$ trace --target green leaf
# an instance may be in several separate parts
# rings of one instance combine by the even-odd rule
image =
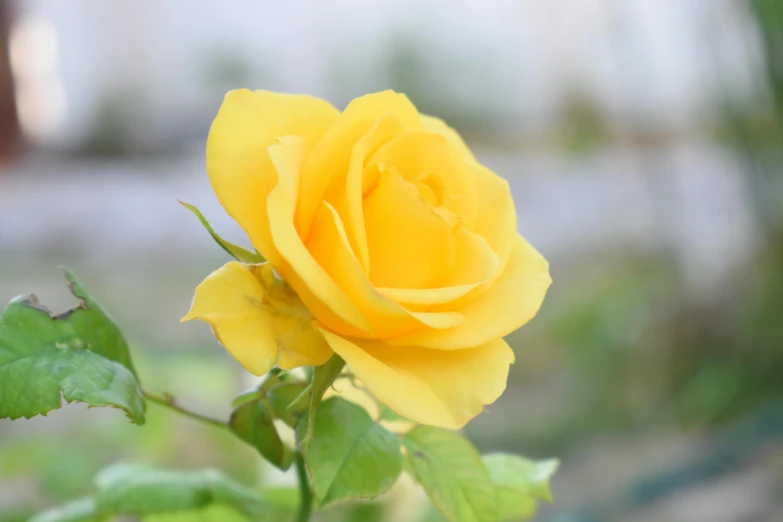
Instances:
[[[98,490],[96,497],[97,512],[101,515],[118,515],[143,516],[158,513],[199,510],[216,504],[231,507],[254,520],[271,513],[263,498],[259,493],[229,479],[218,471],[209,469],[189,472],[164,470],[138,465],[119,464],[108,468],[101,472],[96,479]]]
[[[326,390],[330,387],[341,372],[346,362],[335,353],[327,362],[320,366],[313,368],[313,374],[311,382],[311,394],[308,417],[309,423],[301,443],[304,447],[309,444],[313,435],[313,423],[316,418],[315,412],[317,409]]]
[[[325,364],[313,368],[313,395],[321,397],[332,384],[341,372],[345,365],[345,361],[335,354]]]
[[[258,389],[254,389],[243,393],[234,398],[231,403],[231,408],[238,408],[244,404],[258,400],[262,395],[262,391]]]
[[[558,467],[559,463],[556,459],[533,461],[520,456],[501,453],[484,455],[483,460],[489,472],[497,494],[501,519],[506,520],[526,520],[533,517],[537,510],[537,500],[553,501],[549,482]]]
[[[397,437],[373,421],[363,408],[338,397],[333,397],[321,403],[317,409],[313,429],[313,437],[310,445],[302,448],[315,497],[321,506],[341,499],[370,498],[379,495],[392,487],[401,473],[402,463],[399,443]],[[298,427],[298,436],[302,436],[307,428],[307,419],[303,418]]]
[[[381,420],[392,421],[409,421],[392,410],[387,406],[381,402],[376,400],[376,402],[379,408],[379,417]]]
[[[254,388],[242,393],[233,399],[231,403],[232,408],[236,409],[243,404],[257,400],[263,396],[271,388],[283,382],[280,373],[272,373],[270,370],[270,373],[266,374],[263,381]]]
[[[87,292],[71,272],[65,271],[71,291],[80,301],[76,307],[57,316],[40,304],[34,295],[20,296],[12,300],[0,318],[0,418],[29,418],[61,407],[61,395],[67,402],[76,401],[84,402],[92,406],[110,406],[122,409],[135,424],[144,424],[145,404],[127,345],[118,327]]]
[[[448,521],[441,511],[431,503],[427,503],[425,507],[422,510],[420,514],[416,517],[415,522],[448,522]]]
[[[229,423],[231,430],[240,438],[258,450],[261,455],[272,464],[282,470],[288,469],[293,461],[293,451],[283,443],[274,424],[274,420],[264,390],[259,390],[259,397],[243,404],[233,411]]]
[[[263,489],[264,496],[269,504],[281,512],[288,512],[292,513],[296,511],[299,505],[300,493],[297,488],[278,486],[272,487],[268,486]]]
[[[256,252],[248,250],[240,246],[225,240],[217,234],[197,207],[182,201],[178,201],[181,205],[192,212],[199,220],[217,244],[222,248],[230,255],[239,261],[244,263],[253,264],[263,263],[266,259]]]
[[[90,498],[82,498],[61,506],[50,509],[40,513],[32,517],[29,522],[97,522],[102,519],[97,518],[94,499]]]
[[[415,479],[422,485],[430,499],[451,522],[497,522],[499,518],[496,495],[490,480],[489,473],[473,445],[458,433],[435,427],[419,426],[410,431],[402,440],[407,452],[408,469],[412,471]]]
[[[215,504],[199,510],[182,511],[171,513],[150,515],[143,517],[142,522],[249,522],[248,517],[230,506]]]
[[[306,384],[302,382],[286,382],[271,387],[267,393],[268,398],[275,417],[282,420],[291,427],[295,427],[308,407],[308,403],[307,396],[302,396],[303,391],[306,389]]]

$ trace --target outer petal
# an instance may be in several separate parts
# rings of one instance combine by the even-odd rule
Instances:
[[[294,213],[296,208],[301,167],[305,156],[305,143],[299,138],[287,137],[279,140],[279,144],[269,147],[269,155],[278,173],[278,183],[270,193],[266,203],[272,241],[284,262],[283,269],[283,277],[294,289],[315,317],[333,330],[348,334],[361,335],[371,331],[370,323],[360,310],[313,257],[306,248],[294,226]]]
[[[475,162],[476,158],[471,151],[458,132],[449,126],[442,120],[432,116],[421,114],[420,117],[425,130],[443,135],[453,144],[458,148],[465,158]]]
[[[389,341],[394,344],[423,346],[439,349],[461,349],[479,345],[507,335],[533,318],[541,306],[547,290],[551,283],[547,261],[522,236],[516,235],[513,250],[504,271],[485,293],[456,310],[465,315],[465,321],[460,325],[447,330],[422,332],[408,335]]]
[[[476,164],[473,167],[476,193],[477,197],[477,219],[472,230],[486,239],[490,247],[496,252],[500,259],[501,267],[505,265],[514,247],[516,234],[517,220],[514,203],[508,182],[482,165]]]
[[[302,137],[310,151],[339,116],[339,112],[327,102],[309,96],[280,94],[263,91],[254,92],[245,89],[231,91],[227,94],[210,130],[207,145],[207,168],[212,186],[221,204],[246,232],[254,245],[262,255],[274,262],[280,262],[271,240],[265,210],[267,196],[276,182],[277,175],[268,157],[267,149],[278,137],[292,135]]]
[[[354,99],[320,142],[309,159],[302,175],[302,189],[296,215],[296,227],[304,239],[308,236],[310,227],[323,199],[332,200],[332,196],[344,187],[352,149],[362,136],[368,132],[379,118],[388,113],[396,115],[407,129],[418,129],[422,126],[417,110],[404,94],[399,94],[392,91],[384,91]]]
[[[278,361],[283,368],[290,368],[301,365],[315,365],[323,363],[332,352],[308,322],[294,317],[281,317],[268,302],[268,295],[258,278],[245,266],[237,262],[230,262],[212,273],[197,287],[191,309],[182,321],[200,319],[211,325],[217,338],[229,352],[236,359],[250,372],[259,375],[266,373]]]
[[[327,361],[334,353],[325,342],[322,335],[311,325],[308,329],[299,323],[295,323],[292,319],[278,323],[276,329],[279,349],[277,362],[277,366],[284,370],[289,370],[302,366],[319,366]]]
[[[391,346],[375,341],[351,341],[322,329],[323,334],[333,350],[345,360],[348,366],[374,396],[401,416],[420,423],[454,429],[459,429],[483,410],[484,405],[494,402],[505,389],[510,364],[514,361],[513,352],[502,339],[494,340],[476,348],[451,351],[433,350],[412,346]]]

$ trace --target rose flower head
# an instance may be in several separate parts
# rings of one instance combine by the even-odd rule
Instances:
[[[546,260],[517,232],[516,214],[508,183],[478,162],[458,134],[439,119],[420,114],[405,95],[387,91],[356,98],[341,112],[325,101],[309,96],[245,90],[229,91],[210,129],[206,154],[208,177],[222,206],[244,230],[265,263],[230,262],[212,273],[197,287],[191,310],[183,320],[200,319],[211,325],[218,340],[249,371],[260,376],[275,367],[319,366],[336,353],[375,398],[403,417],[419,423],[459,429],[502,394],[515,355],[502,338],[535,317],[551,281]]]

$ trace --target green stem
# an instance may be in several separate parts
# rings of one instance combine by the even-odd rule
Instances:
[[[320,403],[325,392],[333,384],[335,380],[340,374],[346,363],[339,355],[335,354],[324,364],[313,368],[313,375],[310,383],[311,389],[311,398],[309,408],[306,434],[299,447],[307,447],[313,435],[317,407]]]
[[[203,423],[208,424],[221,429],[228,429],[228,426],[225,422],[187,410],[177,405],[173,396],[166,394],[162,395],[158,395],[145,391],[142,392],[146,400],[164,406],[192,419],[196,420]]]
[[[295,461],[298,479],[300,495],[300,500],[299,509],[296,522],[308,522],[312,513],[313,503],[313,496],[310,487],[304,459],[301,452],[297,452]]]

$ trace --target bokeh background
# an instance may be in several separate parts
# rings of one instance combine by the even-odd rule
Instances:
[[[245,243],[240,230],[221,210],[208,186],[203,154],[207,130],[226,90],[243,87],[312,93],[343,107],[352,97],[389,87],[406,93],[421,110],[444,118],[463,133],[481,161],[509,180],[518,206],[519,230],[550,259],[554,284],[538,318],[508,338],[517,354],[505,396],[467,427],[466,433],[483,451],[502,450],[563,460],[553,485],[556,505],[544,507],[536,520],[555,522],[781,522],[783,516],[783,19],[781,0],[390,0],[270,1],[214,0],[109,2],[102,0],[3,0],[0,4],[0,302],[31,290],[57,310],[72,305],[58,264],[74,269],[125,330],[147,389],[171,392],[193,409],[224,418],[229,398],[252,383],[246,373],[216,345],[206,325],[179,325],[197,282],[227,258],[176,198],[197,204],[226,238]],[[260,466],[252,451],[226,435],[151,407],[144,428],[129,425],[120,413],[70,405],[43,418],[0,423],[0,521],[24,520],[35,511],[88,493],[94,472],[115,460],[134,460],[176,467],[218,466],[245,483],[291,480]],[[413,496],[326,511],[321,520],[418,522],[429,515],[398,511]]]

